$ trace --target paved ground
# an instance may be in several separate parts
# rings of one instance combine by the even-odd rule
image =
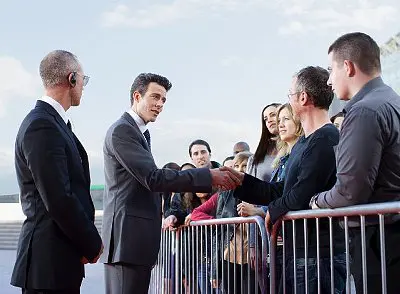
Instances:
[[[22,292],[18,289],[10,285],[10,278],[14,263],[15,259],[16,252],[11,250],[0,250],[0,294],[19,294]],[[100,294],[104,293],[103,264],[87,265],[86,268],[86,279],[84,279],[83,284],[81,291],[82,294]]]

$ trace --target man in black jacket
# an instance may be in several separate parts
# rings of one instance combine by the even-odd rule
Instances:
[[[313,194],[329,189],[333,186],[336,180],[336,171],[334,147],[339,143],[339,132],[330,121],[328,115],[328,110],[333,98],[331,87],[327,85],[329,73],[322,68],[309,66],[299,71],[292,80],[292,84],[288,94],[290,103],[295,114],[300,118],[305,135],[301,137],[291,151],[286,168],[287,172],[284,182],[271,183],[262,181],[247,174],[244,175],[242,185],[236,189],[235,196],[246,202],[268,206],[266,217],[266,226],[270,228],[272,224],[278,222],[280,217],[290,211],[308,209],[309,202]],[[324,278],[320,280],[322,293],[327,293],[331,291],[330,276],[330,245],[329,222],[325,219],[321,219],[319,232],[316,228],[315,221],[308,221],[308,231],[307,246],[304,246],[305,242],[304,226],[303,222],[297,221],[293,228],[289,222],[285,227],[286,263],[286,293],[292,293],[295,286],[298,293],[305,293],[306,285],[304,280],[305,258],[305,250],[308,255],[308,293],[317,293],[317,267],[316,263],[317,251],[317,234],[320,239],[320,273]],[[333,221],[334,283],[335,293],[342,293],[345,285],[345,256],[343,234],[338,222]],[[296,230],[296,259],[294,261],[292,231],[294,227]],[[293,267],[294,262],[297,268],[297,283],[294,278]]]
[[[102,242],[94,223],[94,208],[90,193],[90,180],[88,159],[84,148],[72,131],[66,112],[70,107],[79,105],[83,88],[87,83],[89,78],[84,75],[82,68],[76,57],[68,51],[57,50],[50,53],[40,63],[40,73],[45,89],[45,95],[37,103],[35,107],[26,117],[20,126],[15,145],[15,162],[17,177],[20,189],[21,205],[26,218],[22,227],[14,270],[12,275],[11,284],[22,288],[22,294],[41,294],[54,293],[73,294],[80,293],[80,288],[84,273],[84,263],[96,262],[102,251]]]

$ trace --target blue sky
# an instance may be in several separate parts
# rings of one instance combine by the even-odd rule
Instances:
[[[327,47],[341,34],[353,31],[361,31],[371,34],[381,45],[399,30],[400,3],[396,0],[379,1],[333,0],[186,0],[90,1],[29,1],[0,1],[0,134],[0,194],[17,193],[13,159],[15,137],[20,123],[43,92],[38,74],[38,66],[45,54],[54,49],[66,49],[77,55],[91,79],[85,91],[81,106],[69,111],[75,131],[89,153],[93,185],[103,183],[102,144],[107,129],[129,106],[129,89],[134,78],[141,72],[154,72],[167,76],[173,84],[163,111],[156,123],[150,125],[153,153],[157,163],[161,166],[168,161],[185,162],[190,160],[187,149],[192,139],[203,138],[211,144],[213,159],[220,161],[231,153],[233,144],[241,139],[249,142],[254,152],[260,133],[260,113],[263,106],[272,102],[285,102],[292,74],[306,65],[327,66]]]

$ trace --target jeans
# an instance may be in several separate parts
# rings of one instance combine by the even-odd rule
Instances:
[[[294,285],[296,285],[296,290],[298,294],[306,293],[305,268],[305,258],[296,258],[296,282],[295,284],[293,266],[294,262],[293,255],[285,258],[285,278],[286,294],[294,293]],[[334,293],[337,294],[345,293],[346,287],[346,257],[344,253],[333,256],[334,274]],[[320,285],[321,293],[331,293],[331,281],[330,277],[331,273],[330,266],[330,258],[320,258]],[[308,288],[308,293],[313,294],[318,292],[318,277],[317,258],[307,258],[307,270],[308,278],[307,282]],[[279,289],[279,293],[283,293],[283,276],[281,275],[282,265],[282,256],[278,262],[277,274],[277,278],[280,278]]]

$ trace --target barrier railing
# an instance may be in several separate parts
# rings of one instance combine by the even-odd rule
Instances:
[[[190,226],[184,226],[174,231],[162,230],[161,245],[158,260],[152,272],[149,293],[267,293],[268,288],[267,251],[269,246],[268,237],[265,230],[264,221],[260,216],[241,218],[226,218],[191,222]],[[250,245],[249,238],[252,229],[255,237]]]
[[[161,246],[157,263],[152,272],[150,293],[267,293],[269,289],[271,293],[355,293],[355,286],[358,293],[388,293],[387,279],[385,239],[389,235],[400,228],[395,228],[400,222],[392,223],[400,218],[400,202],[361,205],[335,209],[308,210],[291,212],[284,216],[274,225],[270,237],[266,232],[263,219],[259,217],[239,218],[230,218],[191,222],[190,226],[185,226],[173,231],[167,230],[162,231]],[[369,258],[371,253],[370,229],[375,230],[377,247],[373,253],[380,259],[373,264]],[[379,281],[373,281],[379,288],[371,289],[367,275],[372,270],[379,270]],[[252,251],[249,241],[250,230],[255,230],[254,246],[257,250]]]
[[[356,281],[357,291],[361,293],[387,293],[386,270],[385,227],[390,225],[400,212],[400,202],[389,202],[385,203],[360,205],[335,209],[308,210],[291,212],[283,216],[281,220],[274,225],[270,237],[270,293],[341,293],[341,289],[349,293],[356,291],[353,287],[350,266],[354,267],[352,273],[358,272]],[[366,245],[366,234],[371,228],[379,231],[379,242],[380,270],[381,281],[379,290],[368,289],[367,272],[375,265],[369,265],[367,261],[367,254],[371,244]],[[281,234],[283,239],[283,247],[278,249],[277,240]],[[324,246],[329,248],[328,263],[323,252]],[[340,234],[344,234],[343,251],[340,247]],[[282,269],[282,275],[277,274],[278,269]],[[315,240],[315,252],[311,249]],[[338,224],[342,230],[335,230]],[[288,228],[293,231],[287,232]],[[309,276],[316,272],[314,276]],[[345,273],[344,278],[341,273]],[[361,248],[357,248],[359,244]]]

